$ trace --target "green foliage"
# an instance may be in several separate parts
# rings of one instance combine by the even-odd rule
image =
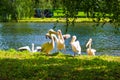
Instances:
[[[33,9],[34,11],[34,5],[32,0],[26,0],[28,1],[20,0],[15,0],[15,2],[14,0],[12,4],[13,4],[14,11],[15,9],[15,15],[14,13],[15,16],[12,16],[15,17],[16,16],[17,18],[18,19],[25,18],[33,16],[34,12]]]
[[[62,9],[64,14],[64,17],[66,17],[66,22],[70,21],[69,20],[69,18],[73,18],[73,21],[71,22],[75,22],[76,19],[79,14],[79,12],[84,12],[86,17],[91,18],[94,20],[92,21],[99,22],[100,20],[104,20],[104,22],[106,22],[105,18],[109,18],[109,22],[116,23],[120,22],[120,0],[25,0],[27,1],[23,0],[4,0],[0,1],[0,19],[4,21],[15,20],[16,20],[24,18],[28,18],[32,16],[34,16],[34,10],[35,8],[48,9],[54,9],[54,10],[58,9]],[[81,17],[83,15],[82,13]]]
[[[69,15],[66,17],[70,16],[69,17],[77,18],[76,17],[79,11],[84,11],[86,13],[86,17],[89,17],[95,19],[93,18],[97,18],[97,19],[93,21],[98,22],[102,19],[109,18],[110,20],[110,22],[119,22],[120,20],[120,1],[118,0],[112,1],[114,0],[108,0],[110,1],[106,0],[63,0],[63,8],[65,12],[66,15]]]
[[[12,11],[11,12],[12,8],[11,2],[12,3],[10,0],[9,1],[7,0],[3,0],[1,1],[0,2],[0,16],[1,20],[6,21],[8,21],[10,19],[10,15]]]
[[[71,56],[67,56],[61,53],[55,53],[55,55],[47,56],[37,53],[32,54],[28,52],[19,52],[14,50],[11,50],[7,51],[0,51],[0,79],[3,80],[40,80],[38,79],[45,80],[119,80],[120,74],[120,57],[110,56],[86,56],[88,55],[80,56],[73,57]],[[15,55],[14,52],[17,52]]]
[[[16,20],[17,21],[19,19],[33,16],[34,12],[34,7],[33,0],[26,0],[28,1],[22,0],[2,0],[4,1],[0,1],[0,5],[1,3],[0,8],[0,13],[1,17],[0,15],[1,19],[1,20],[5,21],[12,20]]]

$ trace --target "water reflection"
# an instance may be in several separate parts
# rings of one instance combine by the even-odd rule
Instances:
[[[120,26],[119,29],[116,34],[115,28],[112,25],[107,23],[103,27],[99,26],[95,26],[94,24],[90,23],[76,23],[75,26],[72,26],[72,25],[68,27],[68,33],[72,35],[76,35],[78,39],[80,42],[82,49],[82,53],[85,54],[86,54],[86,49],[85,45],[89,39],[90,38],[94,39],[93,40],[93,44],[92,47],[96,49],[97,51],[97,55],[107,54],[112,55],[120,55]],[[49,29],[54,27],[54,23],[0,23],[0,49],[4,49],[5,50],[12,48],[17,49],[22,46],[27,46],[25,45],[31,46],[32,42],[33,43],[35,44],[35,46],[39,46],[48,41],[50,41],[44,37],[46,36],[44,36]],[[64,23],[59,23],[58,25],[57,23],[55,30],[61,29],[64,32],[62,33],[66,33],[66,28]],[[66,45],[67,51],[66,53],[74,54],[73,53],[69,44],[71,39],[71,38],[67,40],[66,41]],[[55,52],[56,48],[55,50],[52,52]]]

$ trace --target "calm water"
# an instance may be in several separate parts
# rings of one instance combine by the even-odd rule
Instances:
[[[82,48],[82,54],[86,54],[86,49],[85,45],[89,39],[90,38],[94,39],[93,40],[92,47],[93,48],[97,50],[96,54],[99,55],[107,54],[110,55],[115,55],[120,56],[120,26],[117,31],[112,25],[107,23],[103,27],[99,26],[95,26],[94,24],[86,23],[76,23],[74,27],[72,25],[68,27],[68,29],[67,33],[71,34],[72,35],[76,35],[78,40],[79,40]],[[34,46],[39,46],[48,41],[50,41],[44,37],[47,31],[51,28],[53,28],[54,24],[55,23],[0,23],[0,49],[5,50],[12,48],[16,49],[16,50],[20,47],[25,46],[27,45],[31,47],[31,43],[33,43],[36,45]],[[66,46],[67,50],[66,53],[70,54],[74,54],[73,53],[71,49],[70,42],[71,38],[70,37],[67,41],[66,39]],[[66,28],[64,23],[59,23],[55,29],[56,30],[61,29],[63,32],[63,34],[66,33]],[[55,52],[56,50],[56,49],[52,51]]]

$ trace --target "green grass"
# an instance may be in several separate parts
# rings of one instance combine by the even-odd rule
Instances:
[[[66,20],[64,15],[65,15],[63,12],[63,10],[59,9],[58,10],[54,10],[54,14],[53,12],[54,16],[51,18],[37,18],[33,17],[29,18],[24,18],[17,21],[19,22],[64,22],[65,24]],[[93,22],[93,19],[96,20],[97,18],[87,18],[85,13],[83,12],[78,12],[78,16],[77,14],[78,18],[74,21],[77,22]],[[100,23],[101,22],[104,22],[104,20],[107,21],[109,21],[109,18],[105,18],[103,21],[101,17]],[[69,21],[72,22],[73,20],[73,18],[69,18]]]
[[[72,56],[63,54],[61,53],[54,53],[53,55],[47,56],[41,53],[35,53],[23,52],[19,52],[14,50],[11,50],[7,51],[0,51],[0,80],[119,80],[120,78],[120,57],[110,56],[86,56],[88,55],[77,56],[73,58]]]
[[[25,19],[18,20],[18,22],[64,22],[65,24],[66,20],[65,18],[27,18]],[[75,22],[93,22],[93,19],[91,18],[77,18]],[[69,20],[71,23],[73,19],[71,18],[69,18]],[[106,18],[105,20],[108,21],[110,20]],[[102,20],[99,22],[104,22],[104,20]],[[96,19],[95,17],[94,20]]]
[[[61,9],[57,9],[59,10],[54,10],[54,17],[64,17],[65,15],[63,10]],[[79,11],[77,16],[84,17],[82,18],[86,17],[86,15],[82,10],[81,12]]]

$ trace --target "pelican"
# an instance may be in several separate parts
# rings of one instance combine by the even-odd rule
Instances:
[[[48,38],[52,41],[47,42],[43,44],[42,44],[41,48],[41,52],[43,52],[47,54],[47,55],[54,49],[55,45],[55,39],[57,32],[56,32],[52,29],[51,28],[48,32],[47,34],[46,32],[46,38]]]
[[[88,55],[94,55],[95,56],[96,49],[95,51],[95,49],[91,49],[92,39],[93,38],[90,38],[86,45],[87,48],[88,46],[88,49],[86,51]]]
[[[49,29],[45,36],[47,36],[45,37],[51,39],[51,34],[57,34],[57,32],[52,29]]]
[[[25,50],[31,52],[37,52],[41,50],[41,47],[39,46],[36,47],[36,49],[34,49],[34,43],[32,43],[32,47],[31,50],[29,46],[26,46],[18,48],[18,50],[23,51]]]
[[[51,39],[50,34],[56,34],[56,32],[52,29],[51,28],[48,32],[48,34],[47,32],[45,36],[47,36],[45,37]],[[71,37],[71,35],[69,34],[65,34],[63,35],[62,35],[64,39],[65,40]],[[60,31],[62,30],[57,30]]]
[[[57,36],[55,34],[51,34],[50,37],[51,37],[51,41],[44,43],[41,47],[41,52],[43,52],[47,54],[47,55],[54,49],[55,45],[54,37]]]
[[[60,50],[64,49],[65,51],[65,40],[71,37],[70,34],[64,34],[63,36],[61,30],[59,30],[56,32],[52,29],[51,28],[48,32],[47,34],[46,32],[46,38],[47,36],[50,40],[51,39],[50,34],[56,34],[57,32],[57,36],[54,36],[54,40],[56,41],[57,45],[57,49]]]
[[[76,42],[76,38],[77,39],[75,35],[74,36],[73,35],[70,43],[72,48],[73,53],[74,51],[74,57],[76,53],[80,55],[81,55],[81,48],[80,44],[78,40]]]
[[[65,41],[62,34],[61,30],[59,30],[57,31],[58,39],[56,39],[57,45],[57,49],[60,50],[64,49],[66,52],[65,45]]]

